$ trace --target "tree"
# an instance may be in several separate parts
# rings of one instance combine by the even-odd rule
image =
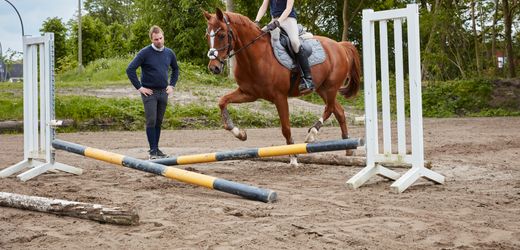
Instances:
[[[474,40],[474,44],[475,56],[477,73],[480,77],[480,69],[481,71],[480,62],[480,56],[479,43],[477,31],[476,8],[476,4],[477,4],[475,0],[471,0],[471,17],[472,29]]]
[[[236,63],[235,58],[232,58],[228,60],[228,67],[229,71],[228,76],[230,79],[234,79],[234,73],[235,61]],[[226,0],[226,11],[230,12],[234,12],[234,4],[233,0]]]
[[[108,47],[105,53],[105,57],[111,57],[120,56],[129,53],[128,45],[129,33],[128,29],[123,25],[117,22],[116,22],[107,27],[106,40]]]
[[[505,33],[506,51],[507,57],[508,73],[508,77],[512,78],[516,77],[515,60],[515,55],[513,51],[512,32],[512,26],[513,22],[512,21],[513,17],[518,6],[518,2],[515,0],[502,0],[504,19]]]
[[[85,65],[94,60],[105,57],[107,48],[106,43],[107,45],[107,28],[105,24],[98,19],[96,19],[88,15],[82,16],[82,60]],[[78,27],[77,22],[69,22],[72,31],[68,43],[74,54],[77,56],[77,43],[74,41],[77,41]]]
[[[348,37],[349,25],[353,20],[355,16],[359,13],[360,9],[363,5],[364,0],[359,1],[356,8],[355,7],[354,11],[348,11],[350,10],[349,6],[349,2],[348,0],[344,0],[343,3],[343,16],[342,14],[343,20],[342,41],[348,41]]]
[[[184,60],[193,62],[202,65],[207,63],[206,53],[208,49],[206,40],[204,36],[206,27],[206,20],[203,16],[201,10],[214,10],[215,7],[224,8],[224,3],[220,0],[203,0],[199,1],[185,0],[172,1],[168,0],[157,0],[152,2],[147,0],[135,0],[135,6],[138,18],[132,28],[133,34],[131,40],[131,48],[135,51],[150,43],[148,36],[148,30],[152,24],[159,25],[165,33],[165,44],[174,50],[179,60]]]
[[[132,0],[84,0],[84,9],[89,13],[87,14],[91,16],[98,19],[108,26],[116,22],[123,25],[128,25],[132,24],[135,20],[135,13],[133,10],[134,5]]]
[[[61,60],[66,56],[67,52],[66,39],[66,35],[67,29],[61,19],[57,17],[52,18],[48,18],[44,21],[39,31],[43,33],[50,32],[54,33],[54,44],[55,66],[56,68],[60,68],[61,64]]]
[[[492,37],[491,52],[491,62],[492,60],[494,67],[496,64],[496,59],[495,61],[496,51],[496,45],[497,29],[497,25],[499,17],[498,18],[499,8],[499,0],[494,0],[494,11],[492,27],[492,32],[491,39]]]

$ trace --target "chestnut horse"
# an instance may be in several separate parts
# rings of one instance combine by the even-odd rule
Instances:
[[[230,131],[241,140],[247,140],[247,133],[233,124],[227,109],[228,103],[237,103],[252,102],[258,99],[262,99],[272,102],[276,107],[280,120],[282,133],[286,140],[286,144],[293,144],[290,127],[288,97],[295,97],[300,95],[297,85],[292,87],[290,81],[291,71],[280,64],[275,57],[270,40],[270,34],[261,30],[249,18],[236,13],[224,12],[217,8],[215,15],[204,11],[204,15],[207,20],[207,30],[206,35],[210,48],[208,52],[209,62],[208,67],[211,72],[218,74],[223,72],[224,63],[229,57],[236,56],[236,62],[234,73],[238,88],[220,98],[219,105],[222,120],[225,129]],[[359,90],[360,80],[360,61],[358,51],[351,42],[337,42],[326,37],[314,36],[322,45],[326,53],[326,60],[322,63],[312,67],[311,72],[317,94],[323,99],[326,105],[322,116],[310,129],[306,141],[311,143],[325,120],[326,121],[332,113],[340,124],[342,138],[348,138],[348,133],[345,115],[343,107],[337,102],[336,97],[338,92],[346,98],[355,96]],[[291,155],[291,165],[297,165],[296,157]],[[296,82],[300,81],[299,77]]]

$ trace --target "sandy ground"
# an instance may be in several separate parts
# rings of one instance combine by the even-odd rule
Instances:
[[[392,183],[376,176],[356,191],[346,188],[345,181],[359,171],[361,167],[306,164],[296,168],[277,162],[237,161],[190,165],[183,168],[218,177],[274,190],[278,193],[279,201],[270,204],[244,199],[240,197],[81,157],[65,152],[57,152],[57,161],[83,168],[85,174],[78,176],[62,173],[48,173],[26,182],[20,182],[14,176],[0,180],[0,191],[42,196],[115,206],[136,207],[142,222],[137,226],[119,226],[43,213],[0,207],[0,249],[236,249],[476,249],[520,249],[520,118],[466,118],[462,119],[425,119],[425,158],[433,163],[433,170],[447,176],[445,185],[436,185],[426,180],[421,180],[401,194],[393,194],[388,186]],[[161,140],[162,150],[174,155],[181,155],[251,147],[280,145],[284,143],[279,129],[250,129],[248,142],[240,142],[224,131],[165,131]],[[59,134],[57,138],[142,158],[146,156],[145,132],[100,132],[89,133]],[[23,135],[0,135],[0,170],[23,159]],[[339,138],[339,128],[324,127],[319,140]],[[351,137],[363,137],[365,129],[361,126],[350,126]],[[302,142],[306,129],[292,129],[297,142]],[[399,173],[406,170],[398,167]]]

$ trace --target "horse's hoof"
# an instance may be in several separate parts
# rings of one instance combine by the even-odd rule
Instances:
[[[247,134],[245,130],[241,130],[238,136],[236,137],[242,141],[246,141],[247,139]]]
[[[292,167],[298,167],[299,165],[297,159],[297,157],[293,155],[290,156],[290,161],[289,165]]]
[[[306,143],[311,143],[316,141],[316,137],[318,132],[316,128],[314,127],[312,127],[306,137],[305,140]]]

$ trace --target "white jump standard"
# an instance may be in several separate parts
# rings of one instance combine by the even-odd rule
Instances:
[[[59,170],[79,175],[82,174],[82,169],[56,162],[53,149],[51,143],[54,139],[55,135],[55,126],[60,125],[55,119],[54,106],[54,37],[53,33],[46,33],[41,37],[37,37],[23,36],[24,49],[23,62],[24,88],[24,160],[12,166],[0,171],[0,178],[7,177],[26,168],[31,169],[17,176],[20,180],[25,181],[35,177],[49,170]]]
[[[444,184],[444,176],[426,168],[424,162],[422,104],[421,87],[420,52],[419,29],[419,18],[418,5],[410,4],[404,9],[400,9],[375,12],[371,10],[363,10],[363,18],[362,23],[364,80],[366,136],[366,167],[347,181],[348,186],[356,188],[368,181],[372,176],[377,175],[396,181],[391,185],[393,191],[402,192],[420,178],[423,177],[436,183]],[[397,136],[397,154],[392,151],[392,143],[390,91],[389,77],[387,25],[387,21],[393,21],[394,29],[396,98]],[[408,48],[410,114],[411,154],[407,154],[406,135],[405,102],[403,62],[402,19],[406,19],[407,26]],[[375,23],[379,22],[381,88],[382,104],[382,128],[383,153],[379,148],[378,111],[378,101],[376,68]],[[411,164],[411,169],[401,176],[396,172],[385,167],[381,163]]]

